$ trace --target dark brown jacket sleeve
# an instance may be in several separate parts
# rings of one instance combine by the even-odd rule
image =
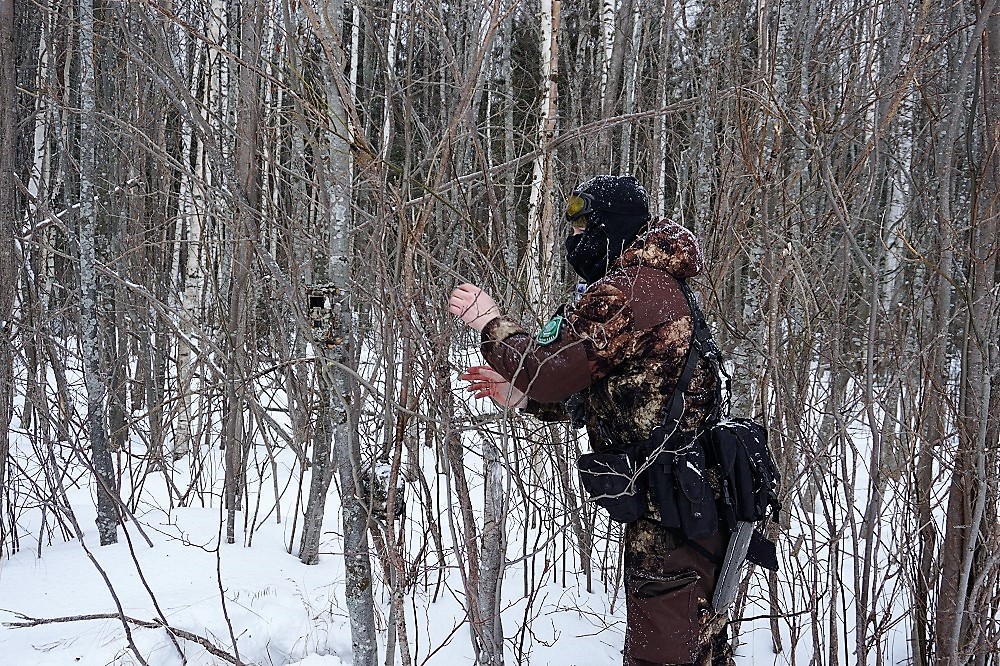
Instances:
[[[628,358],[644,353],[642,333],[656,325],[687,314],[686,304],[675,279],[662,271],[649,268],[617,272],[591,286],[575,307],[567,311],[557,339],[548,344],[541,344],[516,323],[504,318],[493,319],[482,331],[482,352],[487,363],[538,403],[554,403],[582,390],[611,373]]]

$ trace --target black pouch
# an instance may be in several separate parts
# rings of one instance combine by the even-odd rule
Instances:
[[[754,564],[773,571],[779,571],[779,565],[776,544],[755,529],[752,535],[746,556],[746,560]]]
[[[685,664],[693,662],[699,655],[698,637],[700,632],[699,609],[697,599],[697,583],[700,577],[694,570],[688,570],[662,576],[634,573],[627,575],[625,584],[627,617],[625,646],[626,664],[630,659],[659,664]]]
[[[674,476],[674,458],[672,452],[663,451],[650,466],[648,474],[648,482],[650,490],[650,497],[659,510],[661,524],[669,528],[680,529],[682,524],[677,495],[677,482]]]
[[[776,497],[778,475],[767,445],[767,432],[762,426],[748,419],[731,419],[715,425],[711,430],[711,441],[727,487],[732,511],[736,521],[756,522],[768,518],[770,512],[775,514],[779,508]]]
[[[650,468],[649,481],[652,496],[660,512],[660,521],[665,527],[679,529],[688,539],[700,539],[716,533],[718,526],[718,512],[713,491],[707,479],[705,451],[698,439],[674,446],[668,441],[665,448],[669,449],[659,453]]]
[[[705,453],[700,440],[696,440],[682,452],[674,455],[674,473],[678,490],[677,494],[681,520],[681,529],[689,539],[699,539],[715,534],[718,528],[718,513],[713,490],[708,482]]]
[[[586,453],[578,458],[577,465],[582,486],[586,491],[590,500],[607,510],[612,520],[623,523],[630,523],[645,515],[647,508],[647,497],[644,474],[640,474],[638,462],[629,454],[624,452]]]

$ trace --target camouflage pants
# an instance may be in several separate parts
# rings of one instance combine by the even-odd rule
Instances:
[[[710,602],[727,540],[721,533],[700,541],[694,546],[663,527],[655,520],[641,519],[626,526],[625,543],[626,603],[627,615],[624,666],[694,665],[699,666],[730,666],[734,663],[727,635],[727,617],[712,612]]]

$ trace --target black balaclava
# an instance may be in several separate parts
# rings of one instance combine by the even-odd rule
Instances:
[[[634,177],[602,175],[593,178],[578,186],[574,194],[589,194],[591,208],[587,215],[587,226],[583,233],[569,236],[566,240],[567,261],[589,285],[605,276],[609,268],[638,236],[649,221],[648,196],[643,188]]]

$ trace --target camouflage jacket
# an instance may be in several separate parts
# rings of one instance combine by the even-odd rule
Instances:
[[[572,396],[571,404],[577,405],[585,421],[592,449],[598,451],[644,441],[661,422],[687,358],[692,332],[692,316],[677,279],[697,275],[703,263],[694,235],[679,225],[664,221],[636,240],[612,267],[605,277],[589,286],[576,305],[565,308],[560,319],[554,318],[536,338],[519,325],[505,317],[492,320],[482,331],[482,352],[488,364],[530,397],[526,410],[544,420],[566,420],[568,415],[563,402]],[[685,395],[685,413],[680,425],[683,430],[696,430],[711,410],[716,379],[704,361],[699,362]]]
[[[543,419],[567,419],[566,403],[582,414],[593,451],[645,441],[662,420],[687,359],[693,328],[691,313],[677,279],[697,275],[703,262],[694,235],[679,225],[664,221],[630,245],[604,278],[589,286],[576,305],[567,308],[534,338],[513,320],[496,318],[482,330],[482,352],[487,363],[529,396],[528,411]],[[640,575],[671,579],[679,572],[696,573],[692,599],[699,664],[731,664],[725,616],[712,613],[710,602],[727,541],[722,531],[697,542],[698,547],[659,523],[659,509],[650,503],[648,515],[626,525],[624,537],[626,577]],[[717,379],[705,360],[700,360],[685,394],[685,411],[680,424],[681,430],[696,430],[712,411]],[[632,660],[630,642],[642,642],[641,627],[631,627],[640,618],[629,611],[625,664],[654,662]],[[654,642],[671,640],[672,623],[655,620]],[[718,476],[709,469],[709,483],[718,492]]]

